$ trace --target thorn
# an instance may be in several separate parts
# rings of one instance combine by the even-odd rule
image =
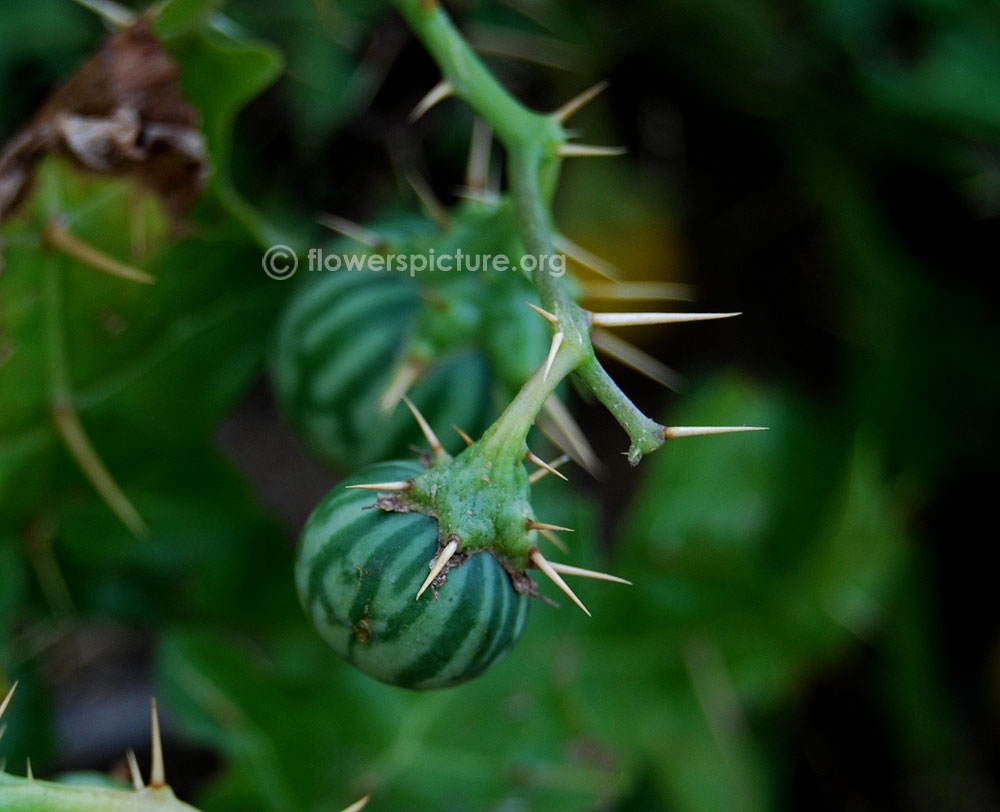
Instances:
[[[445,546],[437,557],[427,577],[419,589],[416,596],[415,600],[419,600],[420,597],[427,588],[439,574],[457,550],[458,544],[457,540],[452,540]]]
[[[416,420],[430,447],[435,459],[441,458],[445,453],[443,448],[437,437],[424,417],[410,399],[404,395],[400,397],[408,407]]]
[[[691,285],[650,281],[622,281],[613,283],[599,282],[581,282],[583,298],[605,300],[634,301],[646,301],[667,300],[692,302],[696,300],[695,289]]]
[[[427,215],[443,230],[448,230],[451,226],[451,219],[445,206],[437,196],[431,187],[423,177],[414,171],[408,170],[403,173],[405,178],[417,196]]]
[[[452,427],[459,435],[465,442],[467,446],[471,446],[475,441],[463,430],[458,426],[452,423]]]
[[[149,786],[153,789],[160,789],[166,786],[165,772],[162,742],[157,704],[154,696],[151,700],[151,736],[152,746],[150,779]]]
[[[365,796],[341,811],[342,812],[360,812],[368,803],[370,799],[370,794]]]
[[[724,426],[713,426],[695,427],[690,426],[686,427],[664,427],[663,430],[664,439],[674,439],[683,437],[702,436],[733,433],[760,431],[768,430],[768,427],[744,426],[740,427],[732,426],[728,427]]]
[[[381,248],[388,243],[388,239],[382,235],[366,227],[345,218],[335,215],[325,215],[316,220],[319,224],[358,243],[374,250]]]
[[[571,528],[565,527],[548,523],[540,522],[531,519],[527,519],[526,526],[528,530],[546,530],[553,531],[576,532]]]
[[[550,531],[546,530],[538,530],[537,532],[556,547],[563,553],[568,555],[570,551],[568,547],[563,540]]]
[[[446,80],[441,80],[428,91],[415,106],[409,115],[409,122],[413,123],[420,119],[425,113],[445,99],[454,94],[454,87],[450,81]]]
[[[556,121],[563,123],[607,88],[610,83],[606,80],[602,80],[579,94],[564,104],[551,114]]]
[[[589,318],[591,325],[601,327],[610,327],[678,323],[721,319],[735,317],[743,314],[739,312],[721,313],[651,313],[591,313]]]
[[[459,198],[491,206],[496,206],[500,201],[500,196],[496,191],[492,190],[482,191],[465,187],[459,187],[452,192]]]
[[[132,281],[144,284],[156,284],[157,277],[121,262],[96,248],[73,234],[60,220],[53,218],[46,223],[44,230],[44,238],[47,243],[75,259],[101,272]]]
[[[625,147],[606,146],[568,143],[562,143],[556,149],[556,154],[562,157],[611,157],[623,155],[628,151]]]
[[[547,414],[555,424],[557,428],[565,437],[569,447],[563,449],[576,457],[587,471],[596,476],[603,470],[603,466],[580,427],[562,402],[556,396],[551,396],[547,399],[544,407]]]
[[[610,280],[616,281],[621,277],[621,272],[617,267],[572,241],[564,235],[557,234],[553,235],[553,246],[574,261]]]
[[[566,480],[566,477],[557,473],[556,469],[570,460],[569,454],[563,454],[550,463],[535,463],[542,465],[541,469],[530,474],[528,478],[530,484],[533,484],[541,479],[550,473],[554,473]]]
[[[680,374],[637,347],[628,342],[601,328],[594,328],[591,333],[591,342],[594,347],[627,366],[638,371],[667,388],[675,391],[681,387],[683,380]]]
[[[412,481],[408,480],[402,481],[392,481],[380,483],[373,483],[357,484],[345,486],[345,489],[353,489],[383,491],[404,491],[409,489],[412,485]]]
[[[629,585],[633,583],[623,578],[602,572],[585,569],[569,565],[553,562],[549,562],[550,566],[559,573],[563,574],[602,580]]]
[[[107,24],[116,29],[127,28],[136,22],[137,16],[130,10],[110,0],[75,0],[79,5],[88,9],[103,19]]]
[[[393,408],[425,371],[425,365],[413,357],[407,359],[397,371],[379,401],[380,410],[385,413]]]
[[[558,320],[557,316],[545,310],[529,301],[527,301],[526,304],[545,319],[551,324],[556,324]]]
[[[531,561],[548,577],[590,618],[591,614],[584,605],[556,571],[542,555],[537,548],[532,551],[530,557]]]
[[[140,791],[144,788],[144,783],[142,775],[134,750],[129,748],[126,753],[126,758],[133,787],[136,791]]]
[[[568,481],[567,477],[558,471],[554,465],[551,465],[530,451],[528,451],[525,457],[528,461],[538,466],[543,470],[535,473],[551,473],[563,480]],[[558,465],[560,460],[565,461],[569,458],[564,455],[556,461]]]
[[[0,718],[1,720],[18,686],[19,682],[14,682],[2,702],[0,702]]]
[[[492,138],[492,129],[483,119],[476,117],[473,121],[473,126],[465,177],[465,186],[467,190],[484,194],[488,189],[491,158]]]
[[[26,777],[28,781],[33,781],[34,779],[33,771],[30,757],[26,757]]]
[[[53,404],[52,411],[53,419],[58,433],[72,456],[87,479],[108,506],[137,538],[147,538],[150,531],[145,522],[109,472],[90,441],[71,403],[64,399]]]
[[[545,364],[542,381],[546,380],[557,353],[561,345],[565,334],[561,331],[557,331],[553,336],[549,352]]]

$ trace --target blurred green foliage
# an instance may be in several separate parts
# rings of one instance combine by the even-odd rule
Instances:
[[[1000,743],[997,616],[987,555],[989,502],[976,500],[973,486],[994,486],[1000,377],[995,269],[1000,193],[1000,10],[988,3],[923,0],[829,0],[808,4],[763,0],[459,3],[454,10],[475,43],[544,52],[574,71],[492,60],[505,82],[534,103],[556,105],[592,78],[613,77],[612,91],[579,117],[588,141],[623,139],[635,148],[629,171],[569,166],[557,213],[584,245],[620,257],[629,275],[682,277],[748,312],[747,327],[724,328],[715,345],[671,341],[666,358],[696,371],[696,384],[666,414],[672,424],[767,424],[769,433],[674,442],[643,463],[628,499],[544,480],[537,515],[575,528],[572,560],[630,577],[634,588],[586,583],[578,589],[595,618],[538,604],[516,651],[483,678],[447,692],[417,695],[380,685],[344,666],[307,627],[291,586],[292,539],[242,473],[217,451],[212,436],[259,375],[285,288],[260,273],[260,250],[284,234],[303,241],[317,207],[374,207],[398,192],[387,162],[372,161],[370,142],[381,129],[395,160],[406,111],[437,78],[381,4],[358,2],[230,3],[172,0],[157,25],[182,69],[182,90],[201,113],[215,173],[184,237],[172,237],[158,205],[126,181],[85,176],[56,159],[43,164],[30,208],[2,228],[4,271],[0,279],[0,687],[22,680],[0,751],[12,763],[29,753],[40,770],[62,765],[52,717],[58,705],[48,648],[85,627],[115,622],[152,639],[156,689],[173,724],[172,746],[203,746],[220,760],[190,799],[208,812],[335,809],[372,790],[372,810],[674,810],[841,808],[851,799],[883,808],[942,809],[963,794],[996,798]],[[103,31],[95,15],[66,0],[5,6],[0,26],[0,133],[13,135],[51,88],[97,46]],[[94,492],[61,443],[50,418],[54,358],[62,355],[80,423],[151,531],[137,541]],[[148,289],[102,275],[43,246],[40,227],[51,214],[63,215],[81,238],[158,276]],[[419,125],[430,168],[457,179],[469,113],[448,102]],[[862,682],[867,703],[834,724],[809,716],[815,702],[836,709],[841,674]],[[725,366],[725,353],[739,357],[741,372],[697,373]],[[855,763],[854,750],[875,764],[873,778]]]

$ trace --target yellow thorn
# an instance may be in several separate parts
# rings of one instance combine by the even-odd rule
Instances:
[[[473,122],[473,126],[465,178],[465,186],[467,190],[484,194],[488,188],[492,141],[492,129],[483,119],[476,117]]]
[[[562,157],[611,157],[623,155],[628,151],[625,147],[619,147],[579,144],[562,143],[556,149],[556,154]]]
[[[452,539],[443,549],[436,559],[427,577],[419,589],[416,596],[415,600],[418,600],[423,593],[433,581],[437,577],[448,562],[455,553],[458,547],[458,542]]]
[[[551,462],[544,465],[541,469],[530,474],[528,479],[530,484],[533,484],[541,479],[550,473],[555,473],[555,469],[568,462],[570,458],[568,454],[563,454]]]
[[[610,327],[676,323],[721,319],[743,315],[739,312],[721,313],[654,313],[591,313],[589,318],[591,325],[601,327]]]
[[[447,80],[442,80],[428,91],[417,104],[410,113],[409,118],[410,123],[416,122],[428,111],[436,105],[454,93],[454,86]]]
[[[372,249],[377,249],[387,244],[388,240],[378,233],[348,219],[334,215],[323,215],[317,222],[321,225],[358,243]]]
[[[562,234],[554,234],[553,239],[553,244],[556,249],[581,265],[590,269],[609,280],[616,281],[620,278],[621,272],[617,267],[579,245]]]
[[[551,114],[556,121],[563,123],[608,87],[609,83],[607,80],[602,80],[579,94],[563,105]]]
[[[565,554],[569,554],[569,548],[563,540],[550,531],[546,530],[537,530],[538,533]]]
[[[558,320],[557,316],[528,301],[526,304],[545,319],[551,324],[555,324]]]
[[[589,617],[592,616],[590,612],[556,571],[536,548],[532,552],[530,556],[532,562],[548,577]]]
[[[549,352],[545,364],[542,381],[546,380],[557,353],[561,345],[564,338],[564,333],[558,330],[553,336]]]
[[[370,794],[365,796],[341,811],[342,812],[360,812],[368,803],[370,799]]]
[[[673,390],[679,389],[683,382],[681,375],[634,345],[601,328],[594,328],[591,333],[591,344],[598,350],[666,387]]]
[[[410,399],[403,395],[401,398],[410,410],[417,422],[428,443],[433,454],[436,459],[441,457],[445,452],[439,440],[424,417]]]
[[[562,574],[573,575],[624,584],[632,586],[632,582],[622,578],[602,572],[585,569],[569,565],[553,562],[548,562],[553,569]]]
[[[423,373],[426,367],[421,362],[414,358],[408,358],[398,370],[380,399],[379,403],[381,411],[386,412],[393,408]]]
[[[563,480],[568,481],[567,477],[557,470],[555,465],[548,463],[530,451],[528,451],[525,458],[530,462],[538,466],[542,469],[542,474],[549,473],[553,474]],[[569,459],[565,454],[556,461],[556,465]]]
[[[533,520],[529,519],[526,523],[527,530],[545,530],[571,532],[576,532],[571,528],[565,527]]]
[[[653,281],[621,281],[617,282],[581,282],[582,293],[585,298],[605,300],[636,301],[670,300],[679,301],[695,301],[695,290],[693,286],[679,283],[665,283]]]
[[[467,446],[473,445],[474,441],[467,433],[458,426],[452,423],[452,428],[457,432],[462,439],[463,439]]]
[[[151,700],[151,740],[152,744],[151,765],[151,770],[149,786],[153,789],[159,789],[166,786],[165,771],[161,733],[156,700],[154,696]]]
[[[144,788],[144,783],[140,768],[134,751],[131,748],[126,751],[126,758],[133,787],[136,791],[140,791]]]
[[[156,284],[157,277],[121,262],[98,249],[74,235],[66,226],[56,219],[51,219],[45,224],[44,237],[46,242],[77,260],[99,271],[121,278],[144,284]]]
[[[1,720],[11,701],[14,694],[18,686],[19,682],[14,682],[2,702],[0,702],[0,718]]]
[[[380,483],[371,483],[357,484],[345,486],[345,489],[354,489],[384,491],[404,491],[409,489],[413,483],[409,480],[403,480],[401,481],[392,481]]]
[[[570,447],[563,450],[574,453],[584,468],[596,477],[604,468],[583,432],[569,411],[561,401],[553,395],[547,399],[544,407],[547,414],[565,436]]]
[[[697,427],[690,426],[686,427],[664,427],[663,431],[664,439],[674,439],[683,437],[702,436],[733,433],[761,431],[768,430],[768,427],[748,426],[736,427],[738,426],[709,426]]]
[[[68,450],[94,488],[110,508],[136,537],[143,538],[149,536],[149,529],[145,522],[111,475],[89,440],[72,404],[65,399],[54,404],[52,408],[53,419],[57,430]]]

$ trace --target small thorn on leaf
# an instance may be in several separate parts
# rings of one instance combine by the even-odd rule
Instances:
[[[558,122],[563,123],[607,88],[610,83],[606,80],[602,80],[579,94],[553,112],[552,117]]]
[[[332,215],[325,215],[318,220],[319,224],[358,243],[374,250],[384,246],[389,242],[384,236],[368,228],[343,217]]]
[[[556,148],[556,154],[562,157],[611,157],[623,155],[628,151],[625,147],[606,146],[581,144],[563,143]]]
[[[436,459],[441,457],[445,452],[438,438],[422,414],[412,401],[404,395],[401,398],[410,410],[417,422],[428,443],[433,454]]]
[[[548,463],[530,451],[528,451],[525,458],[530,462],[542,469],[542,473],[551,473],[563,480],[568,481],[567,477],[556,469],[555,465]],[[556,465],[568,460],[568,456],[564,455],[556,461]]]
[[[548,577],[590,618],[591,614],[584,604],[580,600],[562,578],[536,548],[530,555],[531,561]]]
[[[412,110],[409,116],[409,121],[412,123],[418,120],[428,111],[436,105],[454,93],[454,86],[447,80],[442,80],[427,92]]]
[[[357,801],[341,811],[342,812],[360,812],[368,803],[370,799],[371,795],[367,795]]]
[[[592,325],[596,327],[607,327],[630,326],[690,322],[730,318],[741,315],[739,311],[728,313],[591,313],[589,318]]]
[[[551,324],[557,323],[558,319],[556,315],[549,312],[529,301],[526,304],[545,319]]]
[[[685,427],[664,427],[663,430],[664,439],[674,439],[684,437],[703,436],[734,433],[762,431],[768,430],[768,427],[748,426],[704,426],[700,427],[689,426]]]
[[[400,481],[392,481],[380,483],[369,483],[357,484],[345,486],[345,489],[374,490],[377,491],[404,491],[409,489],[413,482],[409,480],[402,480]]]
[[[452,540],[443,548],[434,563],[427,577],[419,589],[415,598],[417,600],[440,573],[457,550],[458,544],[457,540]]]
[[[150,779],[149,786],[153,789],[159,789],[166,786],[165,771],[162,741],[157,704],[155,697],[151,699],[151,738],[152,746]]]
[[[527,530],[544,530],[570,532],[576,532],[571,528],[565,527],[533,520],[529,519],[526,523]]]
[[[144,788],[144,783],[140,768],[134,751],[131,748],[126,751],[126,756],[129,772],[133,787],[136,791],[140,791]]]
[[[549,352],[545,363],[542,381],[546,380],[558,351],[564,339],[564,333],[558,330],[553,336]]]
[[[0,702],[0,718],[2,718],[11,701],[19,683],[16,681],[11,686],[8,692],[2,702]]]
[[[458,426],[452,423],[452,428],[456,431],[466,444],[468,446],[473,445],[474,441],[471,436]]]
[[[559,573],[563,574],[602,580],[629,585],[632,585],[632,582],[614,575],[554,562],[549,562],[550,566]]]

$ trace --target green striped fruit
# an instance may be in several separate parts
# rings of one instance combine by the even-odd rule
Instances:
[[[394,366],[411,336],[422,302],[416,284],[410,278],[384,273],[342,271],[311,276],[291,299],[278,329],[274,366],[274,382],[281,408],[291,424],[320,458],[342,471],[352,471],[377,460],[407,455],[411,445],[422,441],[418,427],[405,407],[384,414],[377,402],[388,386]],[[481,354],[469,349],[451,353],[433,363],[407,393],[434,426],[458,425],[475,435],[485,428],[494,414],[489,368]]]
[[[528,598],[514,590],[509,576],[489,551],[473,552],[463,563],[447,572],[445,584],[414,599],[437,553],[438,523],[423,513],[400,513],[371,509],[376,495],[370,491],[344,489],[349,484],[410,479],[424,470],[418,463],[393,461],[373,465],[337,486],[320,502],[304,528],[296,565],[296,585],[305,610],[320,634],[335,651],[364,672],[381,681],[406,688],[425,689],[449,687],[475,677],[501,658],[518,640],[527,618]]]

